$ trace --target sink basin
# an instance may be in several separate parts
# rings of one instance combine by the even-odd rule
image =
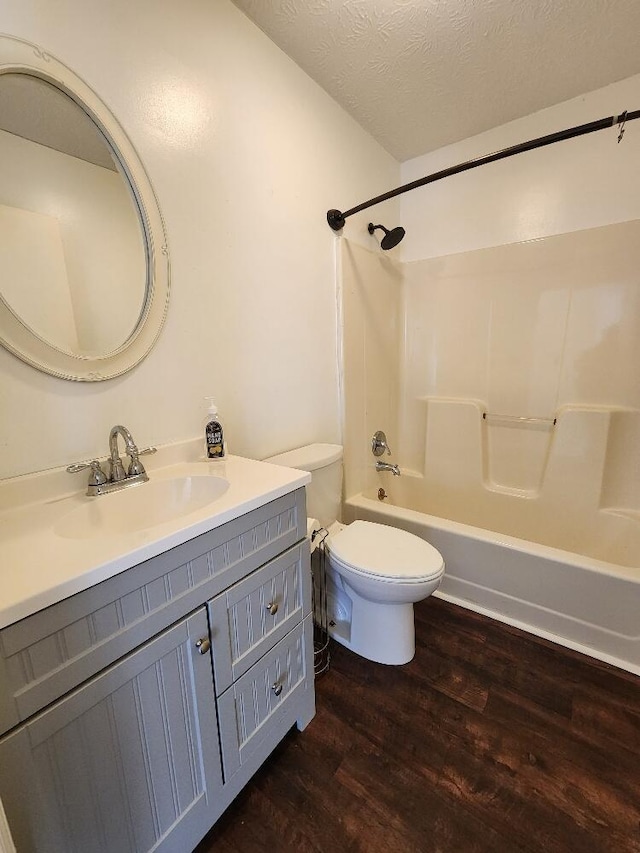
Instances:
[[[214,502],[229,489],[229,481],[219,476],[199,475],[152,481],[99,497],[87,498],[85,504],[63,516],[54,527],[55,534],[65,538],[82,539],[129,534],[179,519]]]

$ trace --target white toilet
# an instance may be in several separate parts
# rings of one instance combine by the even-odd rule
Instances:
[[[405,664],[415,655],[415,636],[413,604],[427,597],[440,585],[444,572],[444,560],[437,550],[419,537],[394,527],[358,520],[346,526],[337,521],[340,512],[342,477],[342,446],[329,444],[313,444],[271,457],[264,461],[311,472],[313,481],[307,487],[307,512],[330,532],[326,544],[329,557],[327,569],[329,619],[331,636],[346,647],[368,659],[385,664]]]

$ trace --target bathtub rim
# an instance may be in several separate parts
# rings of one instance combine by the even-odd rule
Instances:
[[[345,499],[344,506],[365,509],[374,508],[383,515],[393,518],[399,515],[408,521],[423,524],[452,533],[480,540],[491,544],[500,545],[508,549],[535,555],[560,563],[568,564],[595,573],[604,573],[623,580],[634,580],[640,583],[640,566],[626,566],[601,560],[517,537],[489,530],[464,523],[406,508],[393,503],[387,503],[360,493]]]

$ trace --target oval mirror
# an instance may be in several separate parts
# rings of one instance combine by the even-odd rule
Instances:
[[[119,124],[101,101],[74,73],[33,45],[8,37],[0,37],[0,342],[22,360],[48,373],[73,380],[92,381],[112,378],[132,368],[148,353],[159,334],[166,311],[169,289],[168,255],[163,223],[152,187],[132,146]]]

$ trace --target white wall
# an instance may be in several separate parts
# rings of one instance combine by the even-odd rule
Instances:
[[[167,322],[155,350],[132,373],[106,383],[78,384],[46,377],[0,349],[0,475],[8,476],[104,454],[110,426],[125,423],[141,446],[197,435],[204,415],[203,395],[214,394],[223,415],[232,452],[261,457],[310,440],[340,440],[336,346],[335,237],[324,220],[328,207],[346,208],[399,183],[399,165],[227,0],[104,2],[25,0],[1,9],[0,31],[38,43],[79,73],[110,107],[129,135],[149,173],[166,220],[172,264],[172,292]],[[367,213],[349,220],[344,235],[366,241]],[[380,211],[397,220],[397,205],[389,203]]]
[[[575,231],[640,218],[640,119],[628,124],[621,145],[616,144],[618,128],[608,129],[526,153],[458,175],[410,192],[401,198],[401,221],[407,232],[402,248],[404,261],[411,261]],[[407,183],[447,167],[556,131],[640,107],[640,74],[407,162],[402,165],[402,184]]]

